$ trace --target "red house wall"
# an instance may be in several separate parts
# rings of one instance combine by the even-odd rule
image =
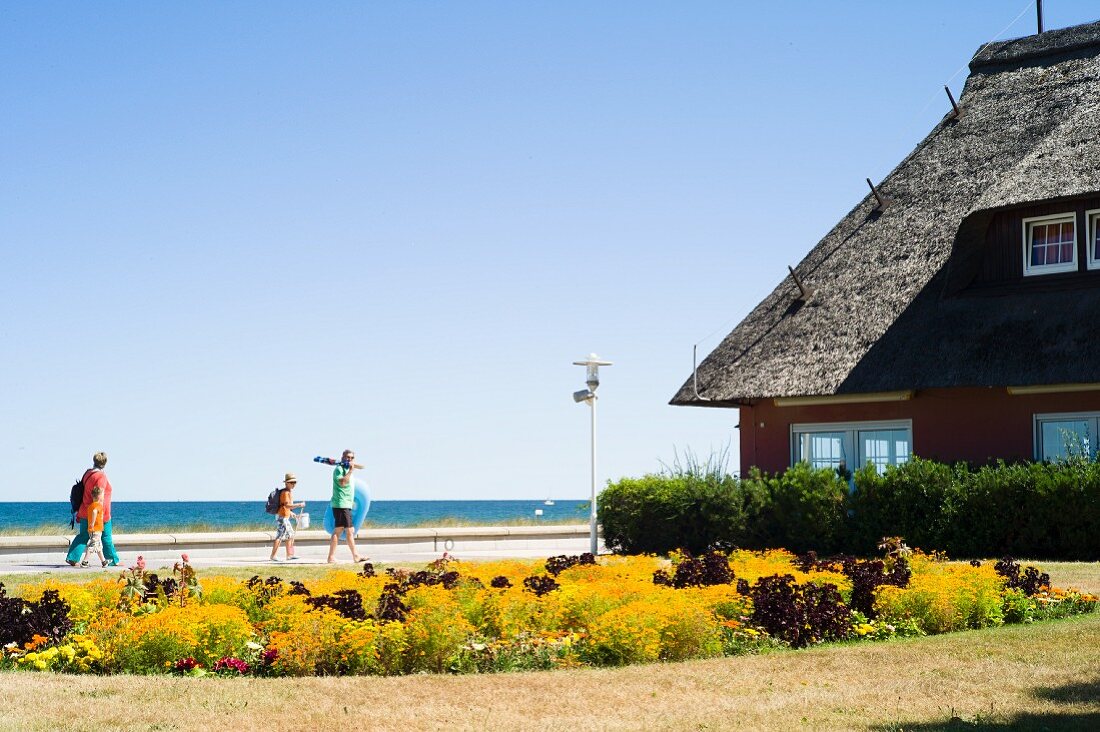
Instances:
[[[1033,395],[1009,395],[1004,387],[921,390],[907,401],[791,407],[777,407],[771,399],[740,408],[740,459],[743,473],[753,465],[768,473],[782,472],[791,465],[790,430],[792,424],[910,419],[913,427],[913,453],[919,457],[944,462],[967,461],[981,463],[998,458],[1009,460],[1031,460],[1034,456],[1033,418],[1035,414],[1089,411],[1100,411],[1100,391]]]

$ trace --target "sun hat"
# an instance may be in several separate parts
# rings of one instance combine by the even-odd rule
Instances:
[[[295,483],[298,481],[294,473],[286,473],[285,475],[284,482]]]

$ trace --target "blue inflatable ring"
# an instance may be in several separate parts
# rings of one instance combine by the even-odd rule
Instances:
[[[352,510],[352,529],[357,533],[361,528],[369,511],[371,500],[368,485],[363,481],[356,479],[354,483],[354,502]],[[330,535],[334,533],[335,529],[333,510],[330,504],[326,509],[323,520],[323,528]]]

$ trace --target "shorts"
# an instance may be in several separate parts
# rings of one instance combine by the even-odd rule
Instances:
[[[294,538],[295,532],[290,517],[277,517],[276,522],[276,529],[275,540],[288,541]]]
[[[90,532],[87,548],[89,552],[102,552],[102,531],[96,531],[94,532]]]
[[[352,512],[350,508],[333,508],[334,528],[352,528]]]

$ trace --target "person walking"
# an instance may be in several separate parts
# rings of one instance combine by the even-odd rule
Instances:
[[[352,478],[353,471],[361,466],[354,463],[355,457],[354,450],[344,450],[342,455],[340,464],[336,465],[333,472],[331,504],[334,528],[330,540],[330,548],[327,563],[335,563],[335,556],[340,534],[344,534],[354,562],[363,561],[358,555],[355,543],[355,531],[352,520],[352,510],[354,503],[354,484]]]
[[[90,553],[95,552],[99,559],[101,567],[106,567],[108,563],[104,557],[102,545],[102,536],[104,525],[104,508],[101,501],[103,490],[97,486],[92,488],[91,495],[92,503],[88,506],[87,513],[88,528],[90,537],[81,562],[80,567],[89,567],[88,557]]]
[[[293,503],[292,492],[297,482],[296,476],[292,473],[285,473],[284,488],[279,491],[279,506],[276,516],[276,533],[270,557],[271,561],[278,561],[276,557],[280,544],[285,541],[286,560],[297,560],[294,549],[294,538],[295,530],[291,523],[294,508],[304,508],[305,503]]]
[[[103,510],[103,526],[101,539],[103,552],[110,566],[118,566],[120,559],[113,543],[111,506],[112,500],[112,487],[104,471],[108,456],[103,452],[98,452],[93,455],[93,466],[85,472],[81,480],[84,487],[84,496],[76,518],[80,521],[80,530],[70,543],[65,562],[71,566],[75,566],[83,559],[90,537],[88,527],[87,512],[92,503],[92,489],[100,487]]]

